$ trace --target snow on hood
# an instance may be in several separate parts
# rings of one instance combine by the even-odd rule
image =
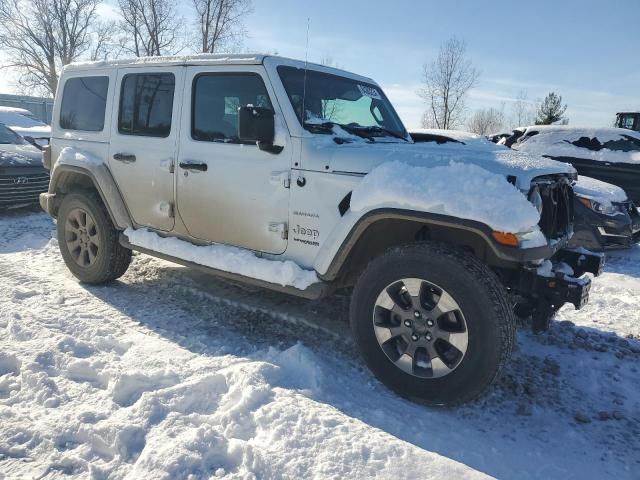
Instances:
[[[640,163],[640,132],[617,128],[584,128],[561,126],[531,126],[526,128],[525,134],[511,147],[515,150],[536,155],[542,155],[550,157],[572,157],[612,163]]]
[[[570,164],[559,162],[539,156],[518,152],[482,139],[475,138],[469,144],[451,143],[438,144],[434,142],[420,142],[416,143],[404,142],[402,140],[373,143],[366,142],[361,139],[337,146],[330,135],[315,135],[308,146],[314,150],[312,156],[327,155],[327,164],[331,165],[333,170],[367,173],[377,166],[386,162],[399,161],[408,165],[428,167],[447,166],[452,162],[476,165],[487,171],[506,177],[511,176],[516,177],[516,185],[520,190],[528,191],[532,180],[539,176],[557,174],[575,174],[575,169]]]
[[[26,144],[22,145],[12,144],[0,144],[0,167],[30,167],[43,166],[42,161],[42,153],[34,147]]]
[[[478,221],[483,223],[498,231],[518,233],[536,229],[540,218],[537,210],[518,189],[507,181],[503,176],[492,173],[476,165],[452,162],[448,165],[431,167],[413,166],[397,161],[382,164],[374,169],[353,189],[350,205],[351,210],[356,212],[382,206],[393,206],[404,207]]]
[[[573,188],[576,195],[596,201],[602,204],[619,203],[627,200],[627,196],[624,190],[619,187],[590,177],[580,176]]]

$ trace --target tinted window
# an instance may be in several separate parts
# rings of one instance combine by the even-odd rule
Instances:
[[[59,123],[60,127],[64,129],[97,132],[103,130],[105,118],[105,111],[109,77],[93,77],[86,77],[72,78],[66,81],[64,88]]]
[[[196,140],[207,141],[234,142],[238,141],[237,122],[238,108],[249,104],[258,107],[272,108],[264,83],[260,76],[256,74],[204,74],[196,77],[193,86],[192,113],[192,138]]]
[[[622,128],[629,129],[633,129],[634,125],[634,121],[635,119],[633,115],[622,115],[621,118],[620,123],[620,127]]]
[[[130,74],[125,76],[122,82],[118,124],[118,129],[121,134],[162,137],[168,137],[171,127],[175,81],[174,75],[170,73],[162,73],[160,74]]]

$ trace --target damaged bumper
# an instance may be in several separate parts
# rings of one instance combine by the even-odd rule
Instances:
[[[535,332],[548,329],[551,318],[557,309],[569,302],[578,310],[588,303],[592,279],[584,274],[590,273],[596,276],[600,275],[604,266],[605,259],[604,255],[580,248],[578,249],[562,249],[550,260],[537,267],[524,267],[520,273],[518,289],[521,296],[526,298],[526,307],[533,320],[532,327]]]

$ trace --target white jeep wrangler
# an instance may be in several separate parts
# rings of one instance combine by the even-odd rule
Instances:
[[[584,273],[599,274],[604,259],[598,255],[564,248],[572,232],[572,181],[576,176],[572,166],[514,152],[451,149],[429,133],[409,135],[381,88],[371,79],[328,67],[272,56],[234,55],[201,55],[190,57],[151,58],[70,65],[63,70],[55,102],[51,143],[43,158],[51,173],[50,188],[40,199],[42,207],[57,220],[59,247],[69,270],[84,283],[107,283],[125,274],[134,249],[215,274],[310,298],[320,298],[339,288],[353,289],[350,313],[354,337],[368,366],[383,383],[407,398],[432,405],[457,404],[475,398],[490,385],[508,359],[514,342],[515,315],[532,316],[534,329],[544,329],[555,311],[568,301],[579,308],[587,301],[590,280]]]

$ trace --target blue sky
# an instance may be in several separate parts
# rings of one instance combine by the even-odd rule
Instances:
[[[382,85],[408,127],[418,127],[424,106],[415,92],[420,87],[423,65],[435,56],[441,43],[454,34],[467,42],[469,58],[482,73],[478,87],[471,91],[467,103],[469,109],[505,106],[506,114],[519,91],[526,91],[530,100],[544,97],[551,89],[559,92],[569,107],[567,113],[571,125],[590,126],[610,126],[616,111],[632,108],[640,110],[640,0],[592,1],[555,1],[539,0],[535,2],[452,0],[448,1],[396,0],[388,3],[354,0],[253,0],[254,10],[245,22],[250,36],[245,41],[243,50],[275,53],[304,60],[307,24],[310,17],[309,61],[317,61],[329,56],[339,67],[372,77]],[[11,90],[7,82],[0,77],[0,91]]]
[[[544,97],[551,90],[558,91],[568,105],[567,115],[572,125],[610,126],[617,111],[640,106],[640,1],[545,1],[527,2],[501,1],[422,1],[396,0],[392,2],[281,0],[255,0],[253,13],[246,24],[252,36],[245,43],[249,50],[276,51],[282,55],[304,58],[307,17],[311,17],[309,59],[315,61],[327,56],[343,68],[372,77],[382,84],[408,127],[418,126],[424,107],[415,93],[420,85],[424,63],[435,56],[441,43],[454,34],[467,42],[469,59],[482,71],[479,86],[471,92],[467,103],[469,108],[498,107],[504,102],[507,113],[518,92],[524,89],[531,100]]]

